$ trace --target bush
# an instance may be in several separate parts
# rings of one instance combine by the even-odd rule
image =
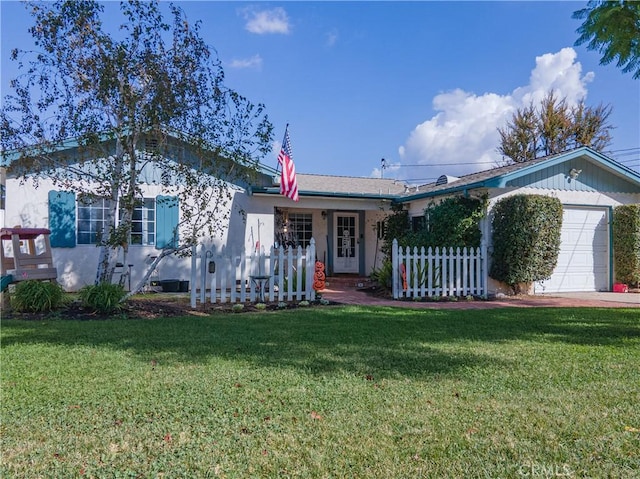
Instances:
[[[563,209],[560,201],[556,198],[538,195],[516,195],[499,200],[494,207],[492,224],[493,246],[492,259],[489,276],[508,285],[517,293],[521,293],[520,284],[549,279],[556,265],[559,251]]]
[[[67,297],[65,292],[61,286],[55,281],[46,281],[29,280],[16,283],[15,292],[11,297],[11,304],[17,311],[26,312],[48,312],[63,306],[67,301]]]
[[[416,246],[435,247],[468,247],[475,248],[480,247],[482,236],[479,224],[484,215],[486,201],[474,198],[459,196],[443,199],[440,203],[429,205],[425,210],[425,225],[424,232],[420,235],[422,240]]]
[[[613,220],[613,242],[614,254],[615,276],[617,282],[625,283],[636,287],[640,286],[640,204],[627,205],[619,206],[614,209]]]
[[[393,268],[391,260],[387,259],[383,263],[379,269],[374,269],[371,274],[371,279],[377,283],[380,287],[387,290],[391,290],[393,277]]]
[[[478,248],[481,243],[482,235],[479,225],[485,214],[486,204],[486,198],[479,199],[460,196],[446,198],[438,203],[430,203],[424,211],[424,216],[420,217],[421,223],[416,222],[415,231],[407,211],[402,209],[401,205],[393,208],[392,212],[386,219],[386,227],[384,240],[381,250],[387,258],[391,258],[392,243],[395,238],[402,247],[458,247]]]
[[[91,285],[83,287],[79,292],[79,296],[80,300],[84,306],[102,314],[107,314],[121,309],[126,293],[123,287],[117,284],[105,283],[101,283],[97,285]]]
[[[232,312],[237,313],[239,313],[243,311],[244,309],[244,304],[238,303],[237,303],[232,306]]]
[[[396,239],[400,242],[407,234],[411,232],[411,226],[408,211],[404,210],[402,204],[398,205],[391,205],[392,212],[385,220],[385,227],[384,238],[381,247],[381,251],[387,258],[391,258],[392,244],[393,240]]]

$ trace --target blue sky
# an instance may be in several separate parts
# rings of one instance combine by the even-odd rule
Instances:
[[[580,21],[571,19],[571,13],[587,4],[576,2],[178,2],[191,21],[201,20],[204,39],[216,49],[224,67],[228,85],[256,103],[263,102],[275,129],[274,153],[264,161],[275,168],[276,154],[288,122],[297,172],[350,176],[381,176],[424,184],[442,174],[463,175],[495,166],[499,160],[497,127],[503,126],[514,110],[542,97],[551,87],[571,103],[584,98],[588,105],[609,104],[614,108],[609,122],[614,126],[610,156],[640,171],[640,83],[614,65],[599,66],[600,54],[574,45]],[[30,47],[28,31],[31,21],[23,5],[12,1],[1,1],[2,97],[8,92],[8,80],[16,74],[16,66],[7,58],[12,47]],[[385,157],[388,167],[381,173],[380,160]],[[117,13],[115,3],[106,10]]]

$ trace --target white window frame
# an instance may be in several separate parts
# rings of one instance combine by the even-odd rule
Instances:
[[[84,198],[80,197],[77,204],[76,229],[76,240],[78,245],[94,245],[98,243],[98,235],[103,234],[111,225],[107,224],[105,212],[112,206],[108,203],[112,200],[104,198]]]
[[[106,213],[111,206],[108,198],[93,198],[91,199],[80,199],[77,204],[76,227],[76,244],[81,245],[94,245],[98,243],[98,234],[104,233],[110,226],[106,220]],[[135,206],[134,219],[132,219],[132,230],[129,240],[129,244],[135,246],[142,246],[155,245],[156,235],[156,199],[144,197],[140,205]],[[119,224],[120,208],[117,209],[116,225]],[[136,218],[136,212],[140,212],[140,219]],[[136,237],[140,237],[141,241],[136,241]]]
[[[288,220],[288,228],[295,238],[295,242],[296,246],[301,246],[305,248],[310,245],[310,241],[313,236],[313,213],[289,213]]]
[[[150,198],[144,197],[139,204],[135,206],[130,237],[129,244],[138,246],[141,245],[155,245],[156,235],[156,203],[155,198]],[[140,219],[136,218],[138,211],[140,214]],[[136,238],[140,238],[139,242]]]

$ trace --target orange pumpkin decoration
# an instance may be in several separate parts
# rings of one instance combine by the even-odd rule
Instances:
[[[402,281],[403,290],[406,291],[408,288],[406,271],[406,267],[404,263],[400,263],[400,269]]]
[[[325,267],[323,262],[316,261],[315,266],[313,289],[317,291],[325,289],[326,284],[325,282],[326,276],[324,272]]]

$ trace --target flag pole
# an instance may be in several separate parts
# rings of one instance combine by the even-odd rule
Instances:
[[[285,133],[283,139],[283,141],[286,137],[287,132],[289,124],[288,122],[285,127]],[[276,169],[276,173],[280,172],[279,171],[280,165],[280,161],[277,161]]]

